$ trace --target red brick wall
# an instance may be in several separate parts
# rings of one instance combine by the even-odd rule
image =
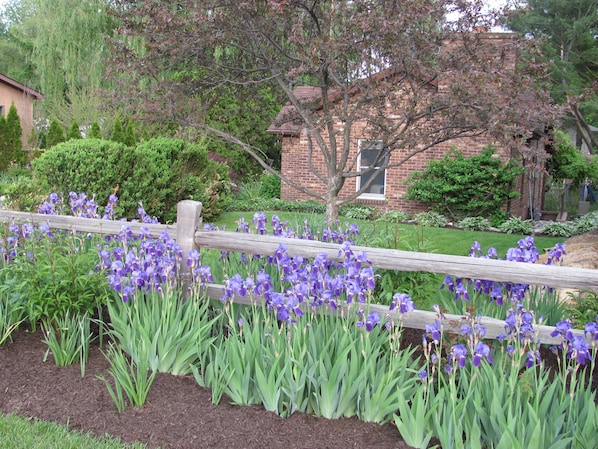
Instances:
[[[357,199],[356,202],[375,206],[385,210],[400,210],[412,214],[427,210],[421,202],[405,200],[407,187],[404,183],[411,172],[423,170],[430,160],[442,158],[453,146],[467,157],[477,154],[489,143],[486,138],[456,140],[441,144],[422,153],[405,162],[399,167],[387,169],[385,198],[381,200]],[[282,173],[298,184],[324,196],[326,187],[324,183],[314,175],[313,170],[319,170],[320,176],[327,178],[323,157],[317,147],[313,151],[311,165],[308,159],[308,139],[304,132],[295,137],[284,136],[282,143]],[[517,54],[513,46],[514,35],[502,33],[479,33],[471,36],[475,39],[480,39],[487,51],[495,57],[497,63],[515,66]],[[529,186],[533,187],[534,204],[540,208],[543,195],[543,177],[535,182],[524,176],[517,181],[515,188],[522,195],[504,207],[511,214],[525,218],[529,217],[529,205],[530,201]],[[283,182],[281,189],[281,199],[291,201],[314,199]],[[352,128],[351,159],[355,160],[358,150],[357,146],[360,138],[366,138],[362,128],[357,124]],[[356,192],[356,178],[348,178],[341,193],[341,197]],[[402,156],[400,152],[391,157],[396,160]],[[509,155],[499,151],[503,159],[507,159]],[[447,43],[447,48],[457,44]],[[443,84],[441,79],[440,90]]]
[[[381,200],[363,199],[358,199],[354,202],[375,206],[383,210],[402,210],[410,215],[427,210],[426,205],[420,202],[404,199],[408,187],[404,183],[411,172],[424,170],[429,160],[436,159],[441,159],[448,150],[455,148],[461,152],[467,157],[477,154],[489,143],[485,138],[461,139],[441,144],[417,155],[399,166],[387,170],[385,199]],[[306,134],[296,137],[284,137],[282,143],[281,167],[283,174],[298,184],[322,195],[325,195],[326,185],[313,174],[308,161],[308,140]],[[519,179],[514,187],[522,195],[504,207],[512,214],[524,218],[529,218],[529,200],[528,185],[535,185],[535,201],[539,206],[542,198],[543,178],[535,182],[524,175]],[[281,199],[288,201],[302,201],[314,198],[303,193],[283,182],[281,188]],[[324,159],[316,146],[312,155],[312,165],[322,176],[326,177]],[[341,192],[341,197],[345,196],[356,191],[356,178],[348,178]],[[357,156],[357,148],[359,136],[354,134],[351,150],[353,159]],[[391,161],[401,157],[401,152],[392,155]],[[507,156],[499,151],[502,157],[506,160]]]

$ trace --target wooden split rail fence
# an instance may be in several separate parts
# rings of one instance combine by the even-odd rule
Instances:
[[[340,245],[316,241],[220,231],[206,231],[201,228],[201,203],[189,200],[178,203],[176,225],[156,225],[140,223],[26,213],[0,209],[0,222],[33,223],[48,223],[51,228],[108,235],[118,234],[126,223],[134,233],[139,233],[141,227],[147,227],[154,236],[166,230],[177,242],[185,255],[193,248],[200,248],[243,252],[247,254],[273,254],[281,243],[286,245],[290,256],[298,255],[309,259],[325,252],[330,260],[339,260]],[[370,247],[352,246],[354,252],[364,251],[374,267],[408,272],[423,271],[469,278],[522,283],[533,285],[598,291],[598,270],[525,263],[457,256],[375,248]],[[403,326],[418,329],[425,329],[426,324],[432,324],[437,317],[433,311],[416,310],[401,316]],[[482,317],[481,323],[487,327],[487,338],[495,338],[504,331],[504,321],[489,317]],[[461,315],[446,314],[443,319],[444,329],[457,334],[464,319]],[[539,340],[544,344],[558,344],[561,340],[550,336],[555,327],[542,325],[537,327]],[[372,304],[369,310],[378,312],[381,317],[388,316],[396,320],[400,317],[397,311],[389,311],[388,306]],[[218,300],[223,294],[223,285],[212,284],[208,286],[208,297]],[[253,300],[249,298],[235,298],[237,302],[249,304]],[[575,330],[574,334],[583,335],[583,330]]]

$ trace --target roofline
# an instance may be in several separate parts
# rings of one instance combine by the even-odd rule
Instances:
[[[4,75],[0,74],[0,82],[10,86],[27,94],[39,100],[46,98],[43,94],[16,81]]]

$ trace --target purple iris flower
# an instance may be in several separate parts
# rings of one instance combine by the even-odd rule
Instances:
[[[482,342],[478,342],[474,347],[473,366],[479,366],[482,360],[485,359],[491,364],[493,363],[493,359],[490,355],[490,347]]]
[[[448,359],[452,362],[456,362],[462,369],[466,363],[467,349],[463,344],[457,344],[452,347],[451,352]]]
[[[567,319],[565,320],[559,321],[556,325],[555,330],[550,333],[551,337],[561,336],[569,340],[571,335],[570,329],[572,328],[571,320]]]
[[[434,343],[438,345],[440,342],[442,333],[441,332],[441,324],[440,320],[436,319],[434,324],[430,325],[426,324],[426,336],[428,336],[432,339]]]
[[[369,332],[371,332],[374,328],[376,326],[380,323],[380,316],[375,312],[370,312],[366,318],[359,321],[355,324],[360,328],[365,328]],[[361,310],[360,312],[359,310],[358,314],[362,314]]]
[[[593,341],[597,341],[598,339],[598,324],[595,320],[594,322],[590,322],[585,325],[585,332],[584,332],[586,336],[591,335]]]
[[[580,365],[584,365],[588,360],[592,360],[592,357],[590,353],[590,347],[586,341],[584,337],[577,335],[572,338],[572,344],[570,350],[570,358],[576,360]]]
[[[415,310],[414,304],[411,298],[408,294],[402,293],[396,293],[393,297],[389,310],[393,310],[398,307],[399,313],[403,314]]]

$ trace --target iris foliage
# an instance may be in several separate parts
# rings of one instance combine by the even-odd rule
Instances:
[[[251,222],[239,219],[237,231],[338,242],[338,260],[330,260],[325,253],[309,259],[291,255],[282,243],[273,254],[257,255],[191,251],[184,261],[179,247],[167,233],[154,237],[147,229],[135,236],[125,224],[119,234],[99,241],[78,234],[53,232],[44,226],[8,225],[0,243],[3,316],[15,303],[13,324],[24,318],[53,325],[45,330],[61,329],[59,318],[88,313],[100,304],[107,308],[111,381],[104,380],[118,410],[143,404],[158,370],[176,375],[192,373],[199,385],[211,389],[214,404],[224,400],[239,405],[259,404],[285,418],[300,411],[332,419],[351,416],[377,423],[393,422],[409,446],[426,448],[434,437],[444,448],[509,448],[514,447],[591,448],[598,428],[594,391],[587,376],[594,369],[598,336],[598,320],[586,323],[584,336],[574,332],[572,322],[562,315],[549,288],[533,291],[526,285],[447,277],[434,320],[425,327],[421,347],[404,347],[402,318],[416,308],[409,294],[398,292],[391,295],[388,315],[373,311],[378,277],[365,253],[356,251],[352,242],[360,230],[351,225],[328,226],[315,232],[309,225],[291,227],[274,215],[269,222],[264,214],[257,213]],[[74,296],[56,305],[51,275],[76,280],[83,271],[69,277],[51,264],[64,255],[86,256],[93,252],[94,267],[84,266],[92,287],[93,301]],[[561,368],[549,372],[540,356],[546,349],[537,338],[537,324],[554,320],[554,336],[562,339],[554,349]],[[504,258],[522,263],[535,262],[539,255],[532,238],[524,238]],[[32,273],[27,264],[39,267],[49,285],[43,294],[33,295],[21,283],[23,273]],[[110,203],[103,213],[75,194],[68,205],[72,212],[112,219]],[[505,321],[504,333],[490,341],[479,317],[493,313]],[[446,309],[452,307],[463,316],[459,335],[449,335],[444,328]],[[214,281],[224,284],[220,299],[208,299],[206,287]],[[499,258],[493,249],[485,253],[475,243],[470,256]],[[549,263],[557,263],[566,249],[557,245],[549,255]],[[44,210],[53,214],[61,203],[49,201]],[[48,340],[53,354],[59,354],[60,343]],[[140,220],[151,221],[140,209]],[[205,229],[220,232],[209,224]]]

